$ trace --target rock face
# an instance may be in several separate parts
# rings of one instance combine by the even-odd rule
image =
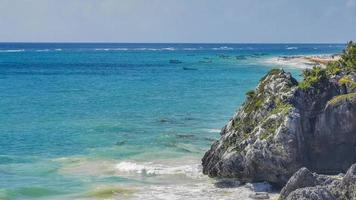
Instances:
[[[281,191],[280,200],[307,200],[311,199],[316,200],[356,200],[356,164],[353,164],[347,172],[345,176],[333,176],[319,175],[315,173],[311,173],[308,169],[304,168],[301,169],[293,175],[286,185]]]
[[[356,80],[356,74],[353,70],[318,80],[309,88],[302,88],[298,86],[298,82],[288,73],[276,69],[269,72],[260,82],[255,91],[247,92],[247,99],[239,110],[222,130],[220,140],[214,142],[210,149],[202,158],[203,172],[211,177],[233,177],[245,182],[266,181],[273,183],[282,187],[296,171],[302,167],[306,167],[312,171],[319,173],[336,174],[346,171],[356,160],[356,88],[354,84]],[[310,182],[307,181],[299,184],[307,186]],[[325,199],[329,193],[325,192]],[[349,81],[340,81],[342,78]],[[299,173],[308,173],[304,170]]]

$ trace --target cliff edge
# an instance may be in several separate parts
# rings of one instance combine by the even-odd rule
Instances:
[[[211,177],[224,177],[237,178],[244,182],[268,181],[282,187],[286,184],[290,177],[302,167],[306,167],[312,171],[324,174],[336,174],[346,171],[356,160],[356,44],[350,42],[339,60],[328,64],[326,68],[315,67],[303,72],[303,80],[299,82],[291,76],[291,74],[279,69],[273,69],[266,76],[262,78],[255,90],[246,93],[247,99],[230,121],[222,128],[220,139],[212,144],[210,150],[206,152],[202,160],[203,172]]]

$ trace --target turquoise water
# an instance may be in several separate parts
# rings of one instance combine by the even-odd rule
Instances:
[[[240,195],[242,199],[248,192],[247,188],[233,189],[219,189],[214,186],[214,181],[201,174],[200,159],[215,138],[219,137],[218,131],[229,119],[243,101],[245,92],[254,88],[262,76],[275,65],[264,61],[277,56],[322,54],[340,53],[344,45],[337,44],[162,44],[38,44],[0,43],[0,199],[174,199],[189,198],[193,199],[226,197]],[[302,68],[278,65],[298,77]]]

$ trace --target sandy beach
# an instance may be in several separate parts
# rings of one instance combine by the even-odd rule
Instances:
[[[281,56],[277,57],[269,58],[263,61],[267,64],[271,64],[284,67],[308,68],[310,68],[314,66],[321,66],[321,67],[325,66],[329,63],[340,59],[340,55],[336,55],[332,54],[334,55],[311,55],[291,56]]]

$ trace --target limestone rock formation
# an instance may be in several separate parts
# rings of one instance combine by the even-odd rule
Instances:
[[[222,130],[220,139],[214,143],[202,158],[203,172],[211,177],[222,177],[237,178],[244,182],[268,181],[282,187],[296,171],[305,166],[313,172],[328,174],[336,174],[346,171],[356,160],[356,65],[350,67],[344,63],[354,63],[350,61],[344,61],[348,58],[343,56],[343,60],[324,69],[318,67],[305,71],[303,81],[299,83],[288,73],[278,69],[271,70],[260,82],[255,91],[248,92],[246,101],[238,111]],[[356,57],[356,44],[352,56]],[[326,197],[329,193],[321,191]]]
[[[353,164],[344,176],[340,175],[336,176],[319,175],[315,173],[311,173],[308,169],[304,168],[301,169],[293,175],[286,185],[281,191],[280,200],[307,200],[311,199],[318,200],[356,200],[356,164]]]

